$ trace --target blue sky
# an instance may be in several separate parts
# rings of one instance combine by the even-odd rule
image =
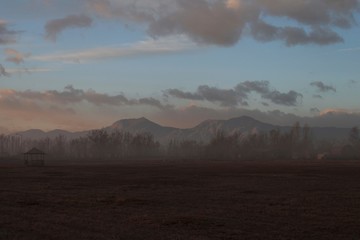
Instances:
[[[295,0],[284,1],[275,0],[270,4],[265,0],[140,0],[135,2],[127,0],[82,0],[78,1],[42,0],[17,0],[3,3],[0,11],[0,133],[30,128],[80,130],[105,126],[119,119],[140,117],[144,116],[161,124],[179,127],[191,127],[208,118],[221,119],[243,115],[250,115],[260,120],[283,125],[291,125],[294,121],[307,122],[311,125],[349,127],[360,123],[360,111],[358,91],[360,87],[359,0],[338,1],[318,0],[313,1]]]

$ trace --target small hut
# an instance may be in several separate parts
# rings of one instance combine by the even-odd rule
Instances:
[[[44,152],[36,148],[32,148],[32,149],[25,153],[24,154],[24,159],[25,165],[30,166],[44,166],[45,154]]]

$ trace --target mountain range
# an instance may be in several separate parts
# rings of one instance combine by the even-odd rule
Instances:
[[[231,133],[238,132],[246,134],[258,132],[268,132],[273,129],[278,129],[282,132],[290,131],[291,126],[278,126],[262,122],[247,116],[240,117],[226,120],[207,120],[192,128],[183,129],[171,127],[162,126],[145,118],[131,119],[125,119],[117,121],[111,125],[104,128],[106,131],[111,132],[116,130],[133,133],[149,132],[153,134],[154,138],[164,145],[172,139],[181,140],[194,140],[206,143],[219,131],[223,131],[226,133]],[[20,135],[24,138],[38,139],[48,137],[53,138],[59,135],[63,135],[68,139],[72,139],[85,136],[91,131],[71,132],[59,129],[47,132],[37,129],[33,129],[16,133],[16,135]],[[351,129],[348,128],[326,127],[310,127],[315,140],[346,140]]]

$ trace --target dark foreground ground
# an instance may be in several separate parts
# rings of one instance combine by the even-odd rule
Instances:
[[[360,239],[360,162],[252,162],[234,163],[228,162],[168,163],[152,163],[149,164],[138,163],[102,166],[51,166],[39,168],[30,168],[15,166],[0,166],[0,239],[176,239],[355,239]]]

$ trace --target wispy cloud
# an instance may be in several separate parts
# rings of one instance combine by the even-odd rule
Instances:
[[[322,96],[318,94],[314,94],[313,97],[314,98],[319,99],[323,99],[323,97]]]
[[[198,48],[196,45],[183,36],[174,36],[170,37],[155,39],[150,38],[146,40],[131,44],[124,45],[118,46],[113,46],[89,49],[71,52],[65,52],[34,56],[30,58],[38,61],[56,61],[78,63],[82,63],[91,61],[100,60],[141,56],[163,54],[167,54],[177,52],[187,51],[193,49]]]
[[[0,64],[0,77],[5,76],[9,76],[9,74],[5,68],[4,69],[3,65]]]
[[[314,87],[320,92],[328,92],[333,91],[331,92],[336,92],[336,88],[332,86],[328,85],[327,85],[324,83],[320,81],[313,81],[315,82],[311,82],[310,85]]]
[[[10,74],[23,74],[40,73],[56,71],[56,69],[46,68],[37,68],[33,67],[29,68],[23,67],[25,68],[11,68],[7,69],[7,72]]]
[[[62,18],[51,20],[46,23],[45,28],[46,34],[46,38],[52,41],[56,41],[58,34],[59,34],[63,31],[68,28],[83,28],[90,27],[92,23],[92,19],[89,17],[85,15],[69,15],[69,16]]]
[[[360,84],[359,83],[360,81],[356,80],[350,80],[349,79],[348,84],[353,86],[354,85]]]
[[[324,108],[321,112],[320,110],[320,115],[324,116],[325,115],[334,114],[332,115],[337,115],[342,114],[340,115],[347,114],[356,114],[360,115],[359,110],[354,110],[342,108],[329,108],[325,109]]]
[[[356,52],[360,51],[360,47],[356,47],[354,48],[349,48],[339,49],[340,52]]]
[[[15,43],[17,39],[16,38],[19,33],[18,31],[10,30],[8,27],[8,22],[4,20],[0,19],[0,45],[3,45]]]
[[[4,48],[4,53],[7,55],[6,60],[6,61],[16,63],[14,64],[19,64],[23,62],[25,58],[30,56],[30,54],[28,53],[25,54],[18,51],[14,49],[10,48],[6,48],[5,50]]]

